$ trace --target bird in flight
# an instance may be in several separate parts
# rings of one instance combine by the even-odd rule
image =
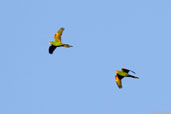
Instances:
[[[53,54],[53,52],[56,48],[57,47],[68,47],[66,48],[73,47],[71,45],[67,44],[63,44],[61,40],[61,37],[64,30],[64,28],[60,28],[59,31],[58,30],[54,36],[54,41],[50,41],[49,43],[51,46],[49,48],[49,53],[52,54]]]
[[[122,88],[122,81],[121,83],[122,78],[127,77],[136,78],[134,79],[139,79],[139,77],[134,76],[127,73],[131,72],[135,74],[135,72],[128,69],[122,68],[121,71],[117,70],[116,69],[115,73],[116,71],[115,80],[119,88]]]

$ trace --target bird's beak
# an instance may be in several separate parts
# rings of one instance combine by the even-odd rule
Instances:
[[[118,70],[116,70],[115,72],[117,75],[118,71]]]

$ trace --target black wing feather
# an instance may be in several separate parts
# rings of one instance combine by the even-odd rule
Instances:
[[[124,68],[122,68],[122,72],[123,71],[127,73],[131,70],[129,70]]]
[[[123,79],[124,77],[118,74],[116,74],[121,81],[122,77]]]
[[[122,72],[123,71],[127,73],[130,71],[135,74],[135,72],[125,68],[122,68]]]
[[[49,53],[52,54],[53,54],[53,52],[56,48],[56,46],[51,45],[49,48]]]

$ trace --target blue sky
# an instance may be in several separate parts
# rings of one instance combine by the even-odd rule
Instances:
[[[84,1],[74,0],[47,0],[49,1],[41,0],[7,0],[1,2],[0,13],[1,11],[1,59],[0,100],[1,114],[147,114],[162,113],[166,112],[171,113],[171,100],[170,83],[171,77],[170,73],[171,57],[170,51],[171,47],[171,9],[170,7],[171,1],[167,0],[128,0],[105,0],[101,1],[97,0],[88,0]],[[48,53],[49,41],[52,41],[55,33],[61,26],[65,28],[62,37],[62,41],[74,46],[71,48],[57,48],[52,56]],[[123,88],[119,90],[114,79],[115,71],[124,67],[133,70],[140,79],[125,78],[122,80]]]

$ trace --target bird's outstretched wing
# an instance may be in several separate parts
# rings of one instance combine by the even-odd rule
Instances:
[[[49,53],[52,54],[53,54],[53,52],[56,48],[56,46],[51,45],[49,48]]]
[[[132,75],[130,75],[128,76],[136,79],[138,79],[140,78]]]
[[[128,69],[122,68],[121,70],[124,72],[128,73],[130,71],[135,74],[135,72]]]
[[[115,76],[115,80],[119,88],[122,88],[122,83],[120,78],[116,75]]]
[[[61,36],[64,30],[64,28],[60,28],[59,31],[58,30],[54,36],[55,42],[61,42]]]

